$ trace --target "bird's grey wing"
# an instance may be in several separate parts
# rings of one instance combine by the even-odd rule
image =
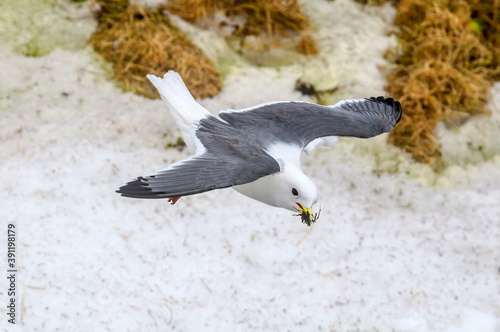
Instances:
[[[260,132],[260,137],[270,133],[274,138],[288,143],[297,144],[303,148],[312,141],[321,137],[333,136],[367,138],[375,136],[392,130],[401,117],[402,111],[400,103],[391,98],[377,97],[372,97],[367,99],[351,100],[344,100],[332,106],[323,106],[311,103],[301,102],[280,102],[264,104],[253,108],[241,111],[224,111],[219,113],[220,117],[229,124],[237,126],[245,126]]]
[[[201,144],[199,153],[173,164],[168,167],[148,176],[142,176],[121,187],[117,192],[124,196],[138,198],[165,198],[190,195],[252,182],[260,178],[280,171],[279,163],[253,142],[246,141],[244,133],[229,127],[212,116],[203,120],[198,124],[198,128],[195,132],[197,144]]]

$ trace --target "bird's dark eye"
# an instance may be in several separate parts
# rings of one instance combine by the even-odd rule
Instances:
[[[292,188],[292,193],[294,196],[298,196],[298,192],[296,188]]]

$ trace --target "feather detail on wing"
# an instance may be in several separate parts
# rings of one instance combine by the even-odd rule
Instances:
[[[197,147],[196,154],[190,157],[173,164],[151,175],[139,177],[123,186],[117,192],[123,196],[139,198],[164,198],[190,195],[252,182],[260,178],[281,171],[278,162],[266,153],[262,147],[253,142],[245,141],[246,136],[237,129],[229,127],[224,123],[214,117],[210,116],[202,120],[192,128],[194,140]]]
[[[142,176],[121,187],[117,192],[123,196],[141,198],[164,198],[190,195],[252,182],[262,177],[282,171],[278,161],[266,152],[266,149],[279,143],[295,146],[298,154],[312,142],[311,148],[318,144],[328,144],[333,142],[318,139],[335,136],[369,138],[392,130],[401,117],[401,104],[391,98],[374,97],[366,99],[342,101],[332,106],[324,106],[303,102],[278,102],[259,105],[244,111],[225,111],[218,114],[223,121],[208,115],[192,125],[191,136],[196,147],[196,154],[148,176]]]
[[[351,100],[344,100],[332,106],[325,106],[304,102],[281,102],[259,105],[244,111],[223,111],[218,114],[228,125],[243,127],[252,132],[269,139],[273,138],[285,142],[298,144],[304,148],[311,142],[319,138],[331,136],[369,138],[392,130],[401,117],[401,104],[391,98],[377,97],[372,97],[367,99]]]

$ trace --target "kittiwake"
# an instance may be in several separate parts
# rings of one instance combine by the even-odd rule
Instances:
[[[317,146],[334,144],[339,137],[369,138],[392,130],[401,118],[402,113],[401,104],[392,98],[376,97],[341,101],[330,107],[307,102],[287,101],[270,102],[239,110],[223,110],[215,117],[194,99],[177,72],[169,71],[161,78],[151,75],[146,76],[157,89],[180,130],[191,156],[149,175],[141,176],[116,190],[123,196],[138,198],[166,198],[173,204],[182,196],[192,195],[212,190],[231,187],[242,194],[269,205],[298,212],[304,222],[309,226],[316,221],[318,214],[312,212],[312,207],[318,200],[318,190],[310,178],[302,172],[300,160],[302,151],[310,152]]]

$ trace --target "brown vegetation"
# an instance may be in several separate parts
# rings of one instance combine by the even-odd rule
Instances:
[[[238,17],[243,18],[243,24],[236,26],[231,35],[243,38],[249,36],[262,36],[267,43],[274,47],[277,39],[297,36],[303,31],[307,30],[310,25],[309,21],[306,16],[302,13],[296,0],[222,0],[218,1],[212,0],[170,0],[168,4],[168,10],[173,13],[190,22],[197,22],[218,12],[222,12],[225,17]],[[317,53],[316,41],[308,34],[300,35],[299,41],[295,48],[299,52],[306,54],[313,54]]]
[[[200,49],[190,42],[186,36],[171,25],[161,9],[144,9],[134,5],[130,5],[127,0],[93,0],[100,6],[100,10],[97,14],[99,25],[96,31],[91,37],[90,41],[96,51],[102,55],[108,61],[113,63],[114,76],[123,83],[124,90],[132,91],[150,98],[160,98],[153,85],[146,78],[146,74],[154,74],[160,77],[169,70],[173,70],[179,73],[194,97],[199,98],[214,96],[220,91],[221,87],[220,75]]]
[[[434,131],[436,125],[441,121],[452,127],[460,125],[472,115],[488,113],[485,106],[492,83],[500,78],[500,0],[400,0],[397,7],[396,24],[400,27],[399,40],[399,49],[387,55],[395,61],[396,68],[388,77],[389,83],[386,88],[389,94],[400,101],[403,107],[403,118],[390,134],[390,142],[403,148],[411,154],[415,160],[435,166],[439,165],[441,150]]]

